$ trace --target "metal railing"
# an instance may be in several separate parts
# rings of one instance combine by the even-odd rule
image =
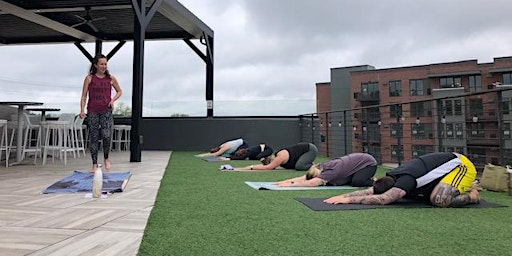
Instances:
[[[480,171],[486,163],[502,165],[512,164],[512,86],[502,86],[502,87],[486,91],[474,93],[466,93],[458,87],[458,93],[454,93],[445,88],[433,93],[433,96],[421,98],[414,101],[390,103],[366,106],[350,109],[309,114],[300,116],[300,123],[301,139],[316,144],[319,148],[321,154],[330,157],[336,157],[355,152],[364,152],[372,154],[380,163],[400,164],[421,155],[432,152],[457,152],[466,155]]]

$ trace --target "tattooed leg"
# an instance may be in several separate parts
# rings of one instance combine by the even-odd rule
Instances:
[[[460,207],[465,205],[479,202],[479,195],[477,189],[472,189],[469,193],[461,195],[459,191],[454,187],[448,184],[439,183],[434,189],[430,197],[431,202],[434,206],[443,207]]]

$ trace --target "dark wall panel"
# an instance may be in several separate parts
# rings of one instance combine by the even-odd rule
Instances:
[[[186,118],[180,119],[156,119],[144,118],[141,127],[141,132],[143,136],[143,141],[142,148],[145,150],[174,150],[178,151],[199,150],[207,150],[229,140],[243,138],[248,141],[250,145],[256,145],[262,142],[270,145],[275,149],[294,144],[301,141],[300,130],[298,118],[238,118],[190,119]],[[116,123],[124,123],[123,120],[116,120]]]

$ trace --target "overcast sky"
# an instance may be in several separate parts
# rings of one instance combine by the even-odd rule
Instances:
[[[476,59],[481,63],[492,62],[495,57],[512,56],[512,32],[510,20],[512,2],[508,0],[386,0],[180,0],[182,4],[212,29],[215,33],[214,58],[215,63],[214,84],[215,115],[265,115],[272,111],[286,114],[315,112],[315,82],[330,82],[330,68],[367,64],[380,68],[396,67]],[[69,104],[76,107],[72,111],[79,111],[78,104],[83,80],[89,67],[87,60],[73,44],[66,45],[0,46],[0,91],[0,100],[33,100],[45,102],[50,106]],[[183,41],[164,41],[160,42],[146,42],[145,64],[144,113],[153,115],[189,112],[193,115],[205,115],[205,64]],[[119,100],[131,105],[132,57],[132,43],[125,45],[109,62],[109,68],[120,82],[125,95]],[[104,52],[108,53],[116,44],[104,44]],[[92,53],[94,44],[85,45]]]

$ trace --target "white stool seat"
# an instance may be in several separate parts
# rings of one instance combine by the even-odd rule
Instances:
[[[8,163],[10,152],[8,142],[8,135],[7,124],[7,120],[5,120],[1,119],[0,122],[1,137],[0,138],[0,161],[1,159],[4,151],[5,153],[6,168],[7,166],[8,168]]]
[[[113,149],[121,151],[125,150],[129,150],[130,146],[130,141],[131,125],[114,125],[113,127],[112,142]]]
[[[43,158],[42,165],[44,166],[46,162],[47,155],[51,150],[52,156],[52,160],[53,162],[56,154],[58,154],[60,159],[64,159],[64,164],[67,165],[67,153],[71,151],[74,155],[74,148],[71,143],[73,142],[71,135],[68,131],[72,128],[69,121],[42,121],[41,124],[43,131],[44,136],[43,151]]]

